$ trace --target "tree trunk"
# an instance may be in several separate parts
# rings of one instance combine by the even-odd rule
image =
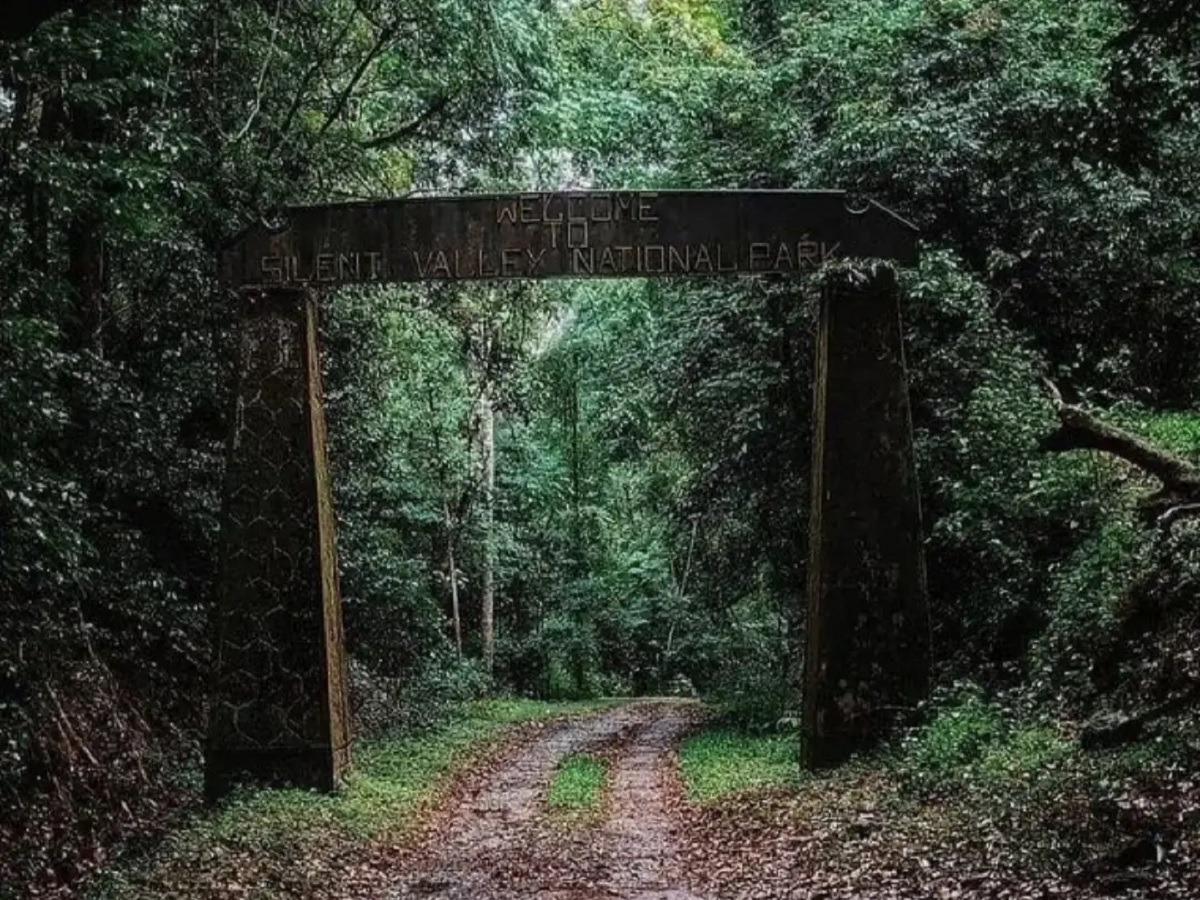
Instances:
[[[482,578],[481,623],[484,667],[490,675],[493,671],[495,643],[494,624],[494,500],[495,478],[494,435],[494,412],[489,389],[484,389],[479,402],[482,489],[484,536],[484,557]]]
[[[458,573],[454,548],[455,544],[453,524],[449,504],[444,502],[444,512],[447,535],[447,561],[451,593],[451,600],[452,616],[457,656],[461,661],[463,654],[463,646],[458,581]]]
[[[68,280],[77,297],[77,323],[74,345],[81,350],[89,350],[103,356],[103,329],[107,283],[105,244],[101,214],[97,205],[85,204],[72,214],[66,225],[67,265]],[[107,138],[107,129],[98,109],[91,103],[85,100],[68,105],[67,112],[71,139],[77,153],[90,161],[97,159]]]

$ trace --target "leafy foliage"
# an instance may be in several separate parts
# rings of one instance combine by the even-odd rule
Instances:
[[[1200,461],[1200,311],[1197,14],[1190,4],[1102,0],[808,0],[602,0],[598,2],[311,0],[303,2],[122,0],[59,14],[20,3],[0,52],[0,734],[0,892],[71,890],[123,842],[159,832],[195,798],[216,552],[235,317],[211,267],[221,241],[285,203],[443,191],[615,186],[837,187],[873,196],[919,224],[925,245],[921,266],[901,278],[940,685],[969,680],[977,690],[937,703],[905,752],[914,779],[943,789],[969,778],[990,792],[1060,760],[1064,735],[1093,715],[1178,704],[1199,680],[1200,533],[1193,518],[1148,528],[1138,502],[1156,486],[1139,471],[1104,454],[1041,452],[1053,419],[1038,382],[1050,375],[1069,396],[1155,445]],[[814,283],[766,278],[713,282],[629,282],[341,291],[323,309],[328,403],[347,628],[360,723],[371,732],[428,730],[458,703],[497,689],[561,699],[695,686],[746,728],[793,717],[805,636]],[[683,765],[713,794],[786,778],[788,738],[724,735],[687,744]],[[307,815],[348,828],[335,802],[285,795],[264,823]],[[495,605],[495,647],[481,632],[487,606]],[[409,801],[380,787],[387,816]]]

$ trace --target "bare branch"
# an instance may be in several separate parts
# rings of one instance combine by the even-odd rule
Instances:
[[[394,38],[402,25],[410,20],[398,16],[387,26],[380,30],[373,45],[360,61],[350,79],[339,94],[332,108],[318,132],[318,140],[325,135],[344,110],[350,98],[367,71]]]
[[[1053,405],[1056,412],[1062,409],[1065,404],[1061,392],[1054,382],[1048,378],[1043,378],[1043,382],[1050,392]]]
[[[249,115],[243,126],[231,140],[232,143],[237,143],[244,139],[249,132],[255,120],[261,111],[265,82],[270,69],[271,62],[276,54],[280,9],[277,8],[271,21],[270,36],[270,41],[256,85],[255,98]]]
[[[359,143],[364,149],[376,149],[394,144],[413,136],[427,123],[446,109],[457,95],[447,94],[439,97],[432,101],[428,107],[412,119],[386,134],[374,137]]]

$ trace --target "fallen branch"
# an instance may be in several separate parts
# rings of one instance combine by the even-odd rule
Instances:
[[[1190,503],[1172,507],[1160,515],[1157,521],[1158,525],[1165,530],[1170,528],[1172,524],[1180,519],[1193,515],[1200,515],[1200,503]]]
[[[1160,481],[1161,489],[1143,500],[1140,505],[1149,519],[1167,527],[1182,517],[1200,512],[1200,467],[1184,458],[1155,446],[1137,435],[1101,421],[1079,406],[1065,402],[1059,389],[1049,379],[1045,379],[1060,425],[1057,430],[1040,441],[1038,448],[1046,452],[1067,452],[1075,450],[1099,450],[1125,460]]]
[[[1162,718],[1185,711],[1200,701],[1200,683],[1195,683],[1180,694],[1156,706],[1135,715],[1111,715],[1098,717],[1085,727],[1080,736],[1080,747],[1085,750],[1107,749],[1123,745],[1141,739],[1146,726]]]

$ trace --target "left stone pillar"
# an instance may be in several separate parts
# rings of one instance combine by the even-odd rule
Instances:
[[[275,289],[243,294],[233,419],[228,449],[215,628],[215,681],[210,707],[205,773],[206,796],[215,800],[240,781],[334,790],[348,770],[350,731],[340,592],[338,583],[331,482],[327,455],[315,294],[305,290]]]

